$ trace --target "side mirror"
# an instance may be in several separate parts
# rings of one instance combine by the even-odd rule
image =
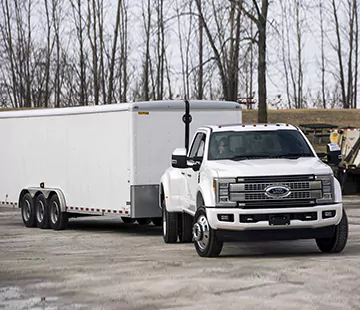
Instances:
[[[315,154],[317,154],[317,155],[320,159],[324,158],[327,154],[327,153],[320,152]]]
[[[171,163],[173,168],[187,168],[187,153],[185,148],[177,148],[179,149],[175,149],[175,150],[172,154]]]
[[[200,170],[201,162],[197,161],[190,160],[192,161],[187,161],[187,167],[192,168],[195,172]]]
[[[342,158],[341,151],[341,149],[339,145],[332,143],[331,143],[327,145],[327,154],[328,164],[332,164],[335,165],[340,163]]]

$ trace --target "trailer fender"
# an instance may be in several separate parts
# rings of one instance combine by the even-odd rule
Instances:
[[[46,188],[34,187],[30,187],[32,188],[25,189],[21,192],[23,193],[24,191],[30,193],[31,197],[35,198],[34,197],[39,193],[41,193],[46,197],[44,198],[49,199],[52,195],[56,194],[58,196],[60,203],[60,207],[62,212],[66,212],[66,203],[65,196],[61,189],[51,188]],[[20,202],[22,195],[23,194],[20,194],[20,198],[19,202]]]

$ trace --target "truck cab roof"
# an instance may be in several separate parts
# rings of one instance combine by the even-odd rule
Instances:
[[[257,123],[255,124],[222,124],[216,125],[204,126],[201,128],[209,128],[213,131],[211,132],[233,131],[261,131],[268,130],[266,131],[279,130],[299,130],[296,126],[288,124],[279,123],[275,124],[265,124]]]

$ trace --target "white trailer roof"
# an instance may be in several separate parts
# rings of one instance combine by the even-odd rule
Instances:
[[[9,118],[23,118],[32,117],[51,116],[72,115],[81,114],[104,113],[119,111],[142,111],[165,110],[163,111],[172,110],[185,110],[185,100],[166,100],[162,101],[139,102],[92,106],[84,106],[60,108],[40,109],[16,110],[0,112],[0,119]],[[204,109],[209,110],[224,110],[241,109],[241,105],[235,102],[222,101],[194,100],[190,100],[190,110],[200,110]]]

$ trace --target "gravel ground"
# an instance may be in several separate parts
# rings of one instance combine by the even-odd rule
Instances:
[[[280,309],[360,309],[360,197],[348,197],[345,202],[350,224],[350,233],[347,247],[341,254],[327,255],[320,253],[312,240],[281,242],[225,244],[221,257],[213,259],[205,259],[198,257],[192,244],[181,244],[167,245],[163,243],[160,228],[124,224],[118,219],[101,217],[70,220],[69,230],[59,231],[24,228],[19,210],[5,209],[0,210],[0,309]]]

